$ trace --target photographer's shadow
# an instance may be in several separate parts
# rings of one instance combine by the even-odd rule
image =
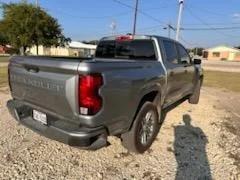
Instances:
[[[181,125],[175,126],[174,130],[175,134],[174,151],[177,163],[177,167],[176,180],[212,180],[210,166],[208,160],[206,149],[206,145],[208,142],[207,138],[203,131],[198,127],[194,127],[191,123],[191,119],[190,115],[186,114],[183,118],[184,125]]]

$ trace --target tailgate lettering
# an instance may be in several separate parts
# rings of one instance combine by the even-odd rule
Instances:
[[[29,85],[33,87],[44,89],[52,91],[54,91],[58,92],[62,89],[64,89],[64,86],[62,85],[52,83],[44,81],[33,79],[27,78],[20,76],[16,76],[18,75],[11,74],[10,78],[12,82],[22,83],[26,85]]]

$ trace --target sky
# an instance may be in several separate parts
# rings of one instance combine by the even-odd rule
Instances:
[[[135,5],[135,0],[38,0],[41,8],[45,9],[49,14],[58,19],[65,35],[73,40],[94,40],[102,38],[100,37],[111,35],[112,31],[111,27],[112,23],[116,25],[115,34],[122,34],[131,33],[133,28],[133,21],[134,11],[132,7]],[[182,21],[182,28],[195,30],[185,30],[181,31],[181,42],[188,47],[200,46],[207,47],[211,47],[216,45],[223,44],[234,46],[240,45],[240,0],[185,0]],[[173,27],[176,27],[178,11],[178,0],[139,0],[139,6],[140,12],[138,13],[137,26],[137,34],[151,34],[164,36],[168,36],[168,31],[164,29],[170,22]],[[19,2],[19,0],[1,0],[1,2],[9,3],[10,2]],[[233,27],[238,29],[218,30],[214,28],[222,28]],[[171,37],[175,39],[175,32],[171,31]],[[32,3],[35,3],[35,0],[27,0]],[[203,30],[206,28],[212,30]]]

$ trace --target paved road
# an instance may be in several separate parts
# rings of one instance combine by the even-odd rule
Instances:
[[[204,69],[207,70],[221,71],[228,72],[240,72],[240,62],[236,62],[222,61],[211,61],[203,60],[202,63]]]

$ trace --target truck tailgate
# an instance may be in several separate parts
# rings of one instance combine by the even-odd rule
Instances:
[[[77,105],[78,102],[76,97],[77,93],[76,85],[78,82],[78,71],[77,71],[80,60],[68,58],[64,59],[58,58],[36,57],[13,57],[10,62],[9,70],[10,76],[10,84],[13,98],[24,101],[37,107],[41,108],[69,119],[74,119],[74,118],[78,112]]]

